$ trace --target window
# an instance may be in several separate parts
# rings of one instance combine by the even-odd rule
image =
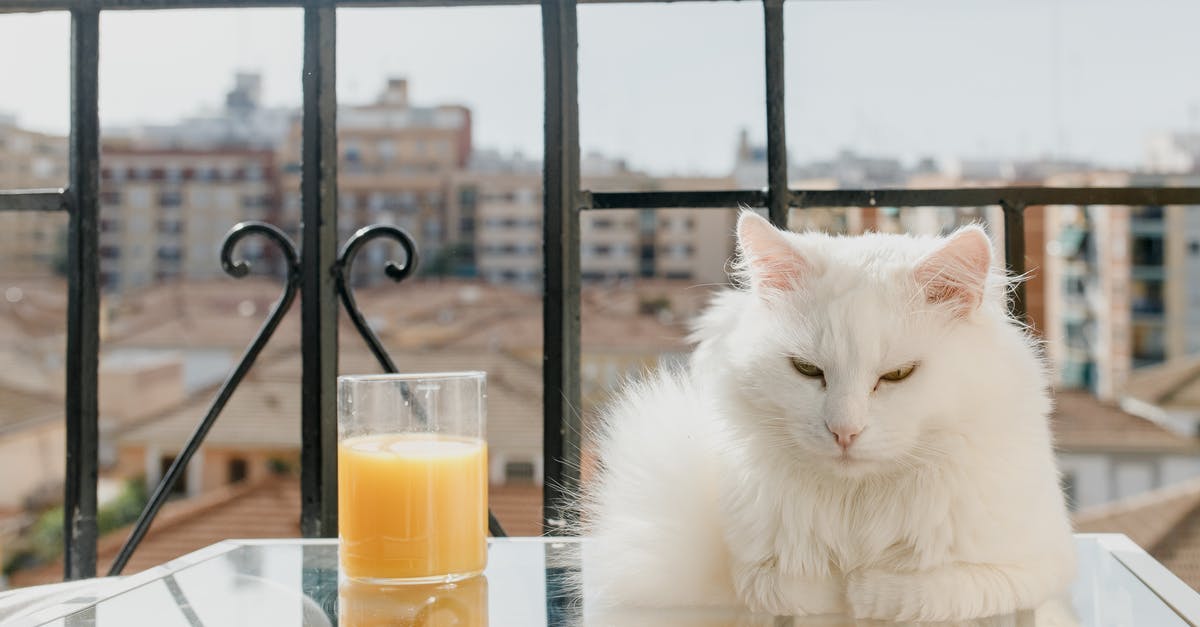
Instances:
[[[1143,314],[1161,314],[1165,311],[1164,286],[1162,282],[1154,281],[1143,281],[1135,280],[1130,283],[1132,312]]]
[[[1132,350],[1135,363],[1135,367],[1163,361],[1166,357],[1165,331],[1161,322],[1136,322],[1132,329]]]
[[[1131,208],[1131,216],[1136,219],[1162,220],[1164,216],[1164,209],[1160,206],[1142,206]]]
[[[535,467],[533,463],[529,461],[518,461],[514,462],[507,462],[505,465],[505,481],[508,483],[533,483],[535,476]]]
[[[179,207],[182,203],[182,194],[176,190],[166,190],[161,193],[159,197],[159,204],[163,207]]]
[[[346,162],[350,164],[358,164],[361,160],[359,148],[356,143],[347,142],[344,153]]]
[[[188,470],[186,466],[170,492],[170,496],[185,496],[187,492]],[[160,477],[165,477],[168,471],[175,459],[175,456],[160,456]]]
[[[1136,266],[1162,266],[1164,262],[1164,238],[1152,236],[1134,236],[1132,240],[1131,257],[1132,264]]]
[[[381,161],[385,163],[389,163],[393,161],[396,155],[396,146],[394,141],[390,139],[383,139],[378,142],[376,148]]]
[[[245,459],[239,458],[233,458],[228,461],[227,468],[227,483],[231,484],[240,482],[246,479],[248,475],[248,465]]]
[[[639,229],[642,234],[653,234],[656,229],[656,220],[654,211],[650,210],[643,210],[639,216]]]

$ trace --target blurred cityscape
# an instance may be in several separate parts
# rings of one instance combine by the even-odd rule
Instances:
[[[299,239],[299,111],[262,106],[260,75],[237,74],[222,110],[165,124],[106,129],[102,151],[101,225],[101,569],[111,562],[146,497],[203,416],[218,386],[248,344],[280,292],[281,259],[269,244],[249,238],[237,253],[252,264],[251,276],[237,281],[222,272],[218,253],[226,231],[239,220],[267,220]],[[403,371],[485,369],[489,376],[489,437],[493,509],[512,535],[538,535],[541,497],[541,162],[474,145],[471,109],[455,103],[412,103],[406,79],[391,78],[373,101],[339,108],[338,219],[342,242],[361,226],[381,222],[403,227],[417,240],[423,260],[417,278],[395,286],[382,271],[393,250],[383,243],[364,248],[354,276],[360,307]],[[1033,330],[1043,338],[1057,386],[1054,428],[1066,492],[1081,530],[1125,532],[1195,587],[1200,582],[1200,437],[1200,228],[1200,211],[1181,206],[1052,206],[1026,209],[1028,308]],[[0,213],[0,509],[0,589],[61,579],[61,497],[64,466],[65,216],[35,213]],[[623,378],[686,355],[687,322],[726,281],[736,210],[589,211],[582,218],[584,420]],[[126,571],[131,573],[225,538],[299,536],[299,312],[292,310],[229,403]],[[1173,133],[1147,138],[1145,162],[1136,170],[1114,170],[1075,160],[902,160],[849,151],[791,168],[790,185],[800,189],[907,187],[1200,185],[1200,134]],[[766,150],[745,132],[729,139],[734,166],[725,176],[665,176],[639,171],[613,155],[585,154],[581,162],[585,189],[615,191],[756,188],[765,180]],[[788,227],[847,233],[874,231],[938,234],[972,221],[1004,241],[1000,208],[867,208],[793,210]],[[67,180],[67,139],[25,129],[15,117],[0,115],[0,189],[61,187]],[[349,323],[342,320],[339,371],[376,372],[378,365]]]

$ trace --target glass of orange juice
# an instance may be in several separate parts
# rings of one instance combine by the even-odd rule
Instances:
[[[485,570],[487,554],[487,451],[485,433],[486,375],[482,371],[404,375],[351,375],[338,378],[338,502],[341,573],[351,579],[381,584],[449,582],[474,576]]]

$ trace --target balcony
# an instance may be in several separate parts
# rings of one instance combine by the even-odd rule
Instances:
[[[248,458],[203,457],[200,445],[232,445],[255,435],[219,418],[235,409],[298,418],[301,428],[289,431],[295,442],[267,442],[263,448],[294,446],[296,455],[265,459],[257,467],[297,468],[295,525],[306,541],[223,544],[96,589],[73,588],[66,602],[37,615],[52,621],[70,614],[129,616],[111,608],[157,606],[191,620],[190,612],[214,612],[215,620],[286,606],[293,617],[335,620],[323,605],[338,574],[330,561],[337,529],[334,390],[338,364],[358,370],[397,371],[396,362],[380,337],[402,338],[385,316],[367,317],[392,303],[376,292],[357,303],[353,270],[357,253],[373,241],[390,242],[397,261],[364,252],[357,269],[379,285],[385,277],[404,282],[414,270],[416,243],[410,234],[383,224],[364,228],[340,243],[336,166],[361,163],[337,148],[338,97],[334,79],[337,6],[371,5],[511,4],[504,0],[386,2],[280,0],[269,5],[301,7],[304,14],[303,103],[299,125],[299,162],[280,167],[282,175],[298,175],[297,220],[281,226],[250,221],[236,226],[221,244],[220,265],[234,279],[247,274],[242,255],[252,237],[261,240],[262,257],[279,267],[280,286],[255,283],[247,293],[220,285],[212,291],[239,316],[237,324],[211,326],[185,319],[157,329],[159,342],[193,334],[215,344],[234,327],[250,329],[242,357],[227,364],[209,354],[208,368],[230,373],[228,379],[205,379],[211,395],[162,422],[182,438],[178,451],[155,451],[146,429],[129,431],[143,449],[155,488],[124,546],[101,546],[97,473],[101,465],[100,338],[109,326],[101,287],[119,284],[116,275],[100,275],[101,260],[122,260],[121,249],[103,236],[100,202],[121,202],[115,191],[100,199],[98,84],[100,13],[133,8],[242,7],[238,0],[10,0],[0,11],[72,11],[70,152],[73,156],[69,184],[63,189],[0,190],[0,212],[58,212],[69,216],[68,298],[63,363],[66,427],[62,574],[72,580],[127,572],[160,509],[167,516],[172,495],[187,495],[199,469],[219,467],[237,485],[250,475]],[[1025,186],[791,187],[784,109],[783,1],[763,1],[766,148],[747,152],[760,158],[767,186],[665,189],[590,188],[582,174],[579,133],[577,8],[572,0],[542,0],[545,154],[539,217],[499,226],[539,233],[543,242],[537,362],[540,366],[539,423],[521,436],[544,436],[538,459],[509,459],[498,473],[518,484],[526,476],[543,481],[532,530],[553,536],[543,541],[505,539],[501,525],[492,527],[497,564],[489,575],[494,590],[517,580],[531,582],[502,600],[534,606],[527,625],[555,624],[557,575],[544,567],[546,556],[577,540],[558,538],[573,513],[571,495],[585,463],[581,440],[587,366],[612,381],[644,364],[616,350],[585,364],[580,318],[620,299],[604,292],[589,302],[580,294],[588,256],[624,256],[630,267],[594,275],[597,281],[653,274],[663,256],[689,257],[699,249],[683,242],[657,251],[652,240],[593,245],[583,242],[582,213],[640,211],[631,227],[647,237],[666,225],[689,234],[705,225],[703,219],[658,223],[653,212],[668,210],[729,211],[743,206],[761,210],[776,226],[823,208],[852,208],[881,221],[918,209],[995,208],[1005,269],[1013,277],[1026,273],[1028,214],[1047,206],[1200,205],[1200,187]],[[1087,569],[1075,589],[1076,608],[1088,624],[1148,620],[1154,624],[1195,623],[1195,597],[1147,554],[1119,538],[1082,536],[1077,539]],[[477,320],[461,321],[448,305],[424,319],[400,321],[469,334]],[[467,290],[450,294],[422,284],[414,300],[472,301],[493,293]],[[443,349],[425,362],[456,367],[481,353]],[[1081,229],[1067,229],[1063,246],[1086,258],[1093,245]],[[1029,286],[1016,283],[1010,310],[1024,320]],[[1137,280],[1164,281],[1163,269],[1137,265],[1131,272]],[[1130,227],[1138,235],[1162,235],[1149,226],[1151,214],[1139,214]],[[252,602],[245,593],[275,584],[280,595]],[[268,196],[245,197],[242,208],[271,209]],[[415,200],[381,201],[380,209],[413,210]],[[265,359],[280,343],[293,350],[291,361]],[[1094,380],[1090,362],[1067,375],[1085,383]],[[621,229],[622,217],[593,222],[606,234]],[[537,257],[537,248],[505,247],[492,252]],[[538,280],[525,267],[506,270],[509,280]],[[495,227],[477,216],[464,231],[481,231]],[[280,567],[251,574],[240,569],[254,562]],[[173,264],[186,256],[174,248],[157,256]],[[523,616],[507,606],[492,606],[493,616]],[[159,223],[161,233],[177,234],[183,222]],[[344,167],[342,175],[379,174],[364,167]],[[180,206],[182,196],[158,197],[163,207]],[[422,240],[443,223],[419,223]],[[527,315],[504,332],[528,332]],[[223,606],[211,599],[218,591],[235,600]],[[448,211],[438,196],[429,212]],[[1088,348],[1080,334],[1069,348]],[[189,353],[193,367],[207,356]],[[843,214],[831,223],[850,224]]]

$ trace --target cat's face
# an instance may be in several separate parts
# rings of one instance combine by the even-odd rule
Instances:
[[[992,252],[986,235],[977,228],[964,229],[951,238],[937,240],[885,235],[839,238],[816,234],[797,235],[778,231],[757,215],[746,213],[738,223],[743,272],[751,287],[742,314],[727,343],[741,406],[748,409],[740,419],[775,445],[839,474],[859,477],[909,466],[938,451],[932,433],[948,420],[946,397],[953,394],[955,382],[971,374],[962,370],[972,356],[971,319],[984,297]]]

